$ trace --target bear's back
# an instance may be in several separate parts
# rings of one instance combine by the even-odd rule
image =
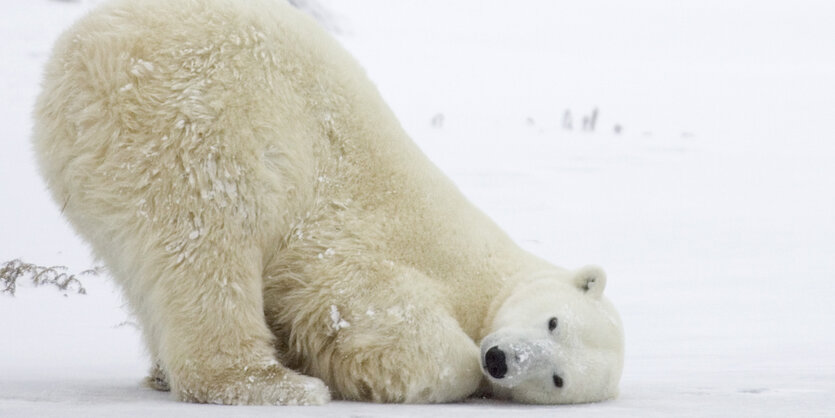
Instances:
[[[199,250],[193,240],[208,221],[195,214],[234,220],[241,237],[255,235],[266,252],[293,246],[321,246],[315,241],[295,242],[294,227],[323,218],[321,236],[354,236],[382,253],[378,256],[419,271],[448,288],[453,308],[470,334],[480,325],[481,315],[501,278],[532,262],[497,226],[464,198],[457,189],[416,147],[354,59],[308,17],[281,1],[185,0],[118,0],[102,6],[67,31],[59,41],[47,67],[43,92],[37,103],[34,143],[44,177],[69,219],[113,269],[124,257],[111,240],[151,225],[151,230],[174,227],[173,249],[187,253]],[[348,216],[357,227],[349,231],[338,216]],[[302,249],[299,254],[319,254]]]

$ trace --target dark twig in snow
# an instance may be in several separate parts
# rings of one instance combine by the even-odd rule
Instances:
[[[14,296],[17,288],[17,283],[20,278],[29,278],[35,286],[51,285],[63,292],[65,297],[70,290],[80,294],[86,294],[86,290],[82,285],[78,278],[82,276],[97,275],[101,273],[101,268],[95,268],[83,271],[76,274],[68,274],[66,266],[53,266],[47,267],[24,262],[18,258],[4,263],[0,267],[0,293],[7,293]]]

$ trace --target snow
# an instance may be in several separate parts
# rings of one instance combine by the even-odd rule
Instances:
[[[341,317],[341,315],[336,305],[330,305],[330,318],[331,320],[330,327],[334,332],[338,332],[341,329],[350,327],[350,323]]]
[[[361,62],[419,146],[480,206],[525,248],[567,268],[596,263],[608,270],[607,294],[621,311],[627,334],[626,364],[618,400],[590,405],[543,407],[476,400],[456,405],[397,406],[336,402],[320,407],[225,407],[183,404],[139,385],[148,365],[137,333],[115,288],[104,278],[82,277],[87,296],[19,286],[16,297],[0,296],[0,417],[57,416],[275,416],[497,416],[833,416],[835,412],[835,198],[835,122],[835,3],[822,1],[658,0],[557,2],[551,1],[332,0],[323,3],[342,42]],[[30,115],[43,63],[57,34],[97,2],[86,0],[70,2],[1,0],[0,57],[0,113],[5,135],[0,155],[0,262],[16,258],[41,264],[66,265],[75,273],[95,265],[86,247],[69,229],[36,173],[29,146]],[[595,132],[580,131],[581,119],[597,108],[599,113]],[[566,109],[573,115],[573,131],[562,129]]]

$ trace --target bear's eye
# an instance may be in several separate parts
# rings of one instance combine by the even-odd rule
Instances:
[[[552,331],[557,328],[558,324],[558,319],[555,317],[551,317],[548,323],[549,332],[550,331]]]
[[[555,374],[553,376],[553,381],[554,385],[558,388],[562,388],[564,383],[562,378],[559,375]]]

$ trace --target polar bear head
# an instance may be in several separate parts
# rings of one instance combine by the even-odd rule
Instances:
[[[595,402],[616,397],[623,364],[624,343],[621,319],[611,303],[602,295],[606,282],[605,273],[598,267],[588,266],[575,271],[556,271],[531,278],[513,286],[506,298],[496,308],[481,347],[482,368],[495,395],[521,402],[547,404]]]

